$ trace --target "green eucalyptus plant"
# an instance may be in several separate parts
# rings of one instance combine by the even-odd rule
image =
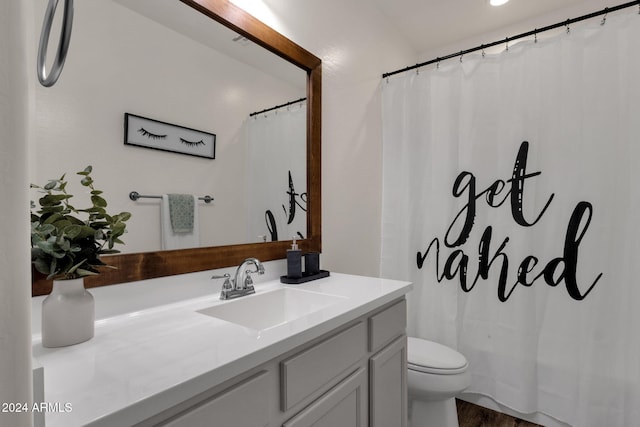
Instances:
[[[40,208],[35,214],[36,204],[31,200],[31,253],[32,263],[37,271],[46,275],[48,279],[71,279],[100,274],[99,267],[110,267],[100,260],[99,255],[119,253],[119,250],[114,249],[115,244],[125,244],[119,239],[126,231],[126,222],[132,215],[126,211],[112,216],[106,213],[107,201],[101,196],[102,191],[95,189],[91,175],[93,167],[89,166],[77,174],[81,176],[81,184],[90,189],[91,206],[85,209],[78,209],[70,204],[70,200],[74,196],[66,191],[67,182],[64,175],[59,179],[50,181],[43,187],[31,183],[31,188],[38,189],[43,195],[38,201]]]

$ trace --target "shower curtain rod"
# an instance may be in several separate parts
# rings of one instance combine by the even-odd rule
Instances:
[[[571,24],[603,15],[613,12],[640,4],[640,0],[637,0],[611,7],[607,7],[599,11],[588,14],[551,25],[523,33],[501,40],[482,45],[455,53],[440,57],[434,59],[401,69],[383,74],[382,77],[386,78],[393,75],[409,71],[425,66],[443,61],[449,59],[462,56],[470,53],[480,51],[490,47],[496,46],[501,44],[531,36],[535,36],[540,33],[563,27],[569,28]]]
[[[306,100],[306,97],[305,97],[279,105],[256,112],[251,113],[249,116],[252,117],[256,115],[264,113],[295,104]]]

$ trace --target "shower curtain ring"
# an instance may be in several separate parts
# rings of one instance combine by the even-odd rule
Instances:
[[[505,42],[506,45],[505,50],[508,51],[509,51],[509,37],[506,37]]]
[[[485,58],[485,54],[484,45],[481,45],[481,52],[482,58]]]
[[[537,35],[537,28],[535,28],[534,31],[534,43],[537,43],[538,42]]]
[[[567,19],[566,23],[565,27],[566,25],[566,33],[569,34],[570,34],[571,29],[570,28],[570,19]]]
[[[606,7],[604,10],[604,15],[601,21],[600,25],[603,26],[605,25],[609,7]]]

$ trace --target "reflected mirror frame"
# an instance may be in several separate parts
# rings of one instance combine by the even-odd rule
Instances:
[[[307,229],[307,238],[298,242],[302,251],[311,251],[322,252],[321,236],[321,81],[322,75],[320,59],[269,27],[227,0],[176,0],[186,4],[304,70],[307,74]],[[290,245],[289,241],[244,244],[177,250],[112,255],[102,257],[107,264],[117,267],[117,270],[109,270],[98,276],[86,277],[84,285],[88,288],[227,267],[236,266],[245,258],[255,257],[264,262],[284,258]],[[32,291],[33,296],[49,294],[53,283],[34,271]]]

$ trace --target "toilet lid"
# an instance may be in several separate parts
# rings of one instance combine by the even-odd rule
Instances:
[[[453,349],[438,343],[413,337],[408,337],[408,368],[414,370],[427,373],[440,374],[457,374],[463,372],[467,369],[468,363],[465,357],[460,353]]]

